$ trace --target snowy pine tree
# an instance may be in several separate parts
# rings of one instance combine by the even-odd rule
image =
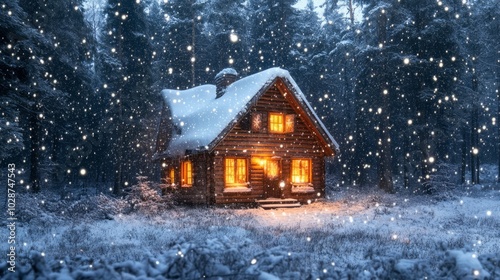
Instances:
[[[107,158],[113,165],[114,186],[112,191],[117,195],[122,188],[134,180],[133,175],[148,170],[149,159],[141,156],[153,153],[149,144],[151,140],[150,135],[153,129],[146,117],[154,112],[154,99],[158,94],[151,91],[152,82],[151,63],[153,55],[148,37],[145,4],[140,1],[129,0],[125,1],[109,0],[106,10],[107,21],[102,34],[102,56],[100,74],[104,83],[102,92],[106,97],[107,105],[105,118],[103,119],[102,128],[106,134]],[[142,160],[137,160],[140,156]]]

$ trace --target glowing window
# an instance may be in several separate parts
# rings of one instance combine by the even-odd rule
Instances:
[[[175,184],[175,169],[173,168],[172,167],[169,171],[169,178],[167,178],[171,181],[168,183],[172,184]]]
[[[277,160],[267,160],[266,163],[265,170],[266,176],[270,179],[276,179],[279,177],[280,173],[280,162]]]
[[[289,133],[294,131],[295,115],[291,114],[275,113],[269,113],[269,131],[273,133]]]
[[[269,179],[278,179],[281,173],[281,164],[280,160],[272,159],[273,158],[259,157],[252,157],[252,165],[257,165],[264,170],[264,172],[265,176]]]
[[[292,162],[292,177],[291,179],[292,183],[310,183],[311,181],[311,160],[309,159],[293,159]]]
[[[192,165],[191,161],[183,161],[181,165],[181,178],[182,186],[184,187],[188,187],[192,186],[192,181],[193,183],[192,176]]]
[[[283,133],[284,131],[284,115],[280,113],[269,113],[269,131],[272,132],[279,133]]]
[[[225,158],[225,180],[226,186],[235,186],[239,185],[239,186],[247,184],[247,160],[243,158]]]

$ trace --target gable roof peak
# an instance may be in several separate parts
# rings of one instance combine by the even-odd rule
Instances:
[[[181,128],[181,134],[174,133],[167,149],[163,154],[170,156],[184,155],[186,150],[195,150],[199,147],[207,147],[212,150],[234,125],[238,121],[245,115],[250,108],[252,103],[259,98],[271,86],[279,79],[284,82],[300,105],[307,113],[308,117],[312,119],[321,135],[336,154],[338,150],[338,145],[328,131],[306,99],[304,95],[287,70],[275,67],[248,76],[235,81],[225,87],[223,95],[216,98],[217,89],[215,85],[204,85],[185,90],[163,90],[162,95],[171,112],[171,119],[175,126]],[[227,70],[230,74],[233,70]]]

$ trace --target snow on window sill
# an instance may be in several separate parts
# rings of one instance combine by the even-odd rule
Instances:
[[[222,192],[227,193],[248,193],[252,191],[252,189],[245,186],[241,186],[243,187],[225,187],[224,191]]]
[[[315,191],[312,184],[310,183],[306,183],[304,184],[293,184],[292,187],[291,192],[294,193],[314,193]]]

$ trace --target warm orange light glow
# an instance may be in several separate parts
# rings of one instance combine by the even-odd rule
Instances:
[[[311,160],[309,159],[293,159],[292,162],[292,177],[291,179],[293,183],[310,183],[311,179]]]
[[[265,171],[268,178],[276,178],[279,176],[280,170],[279,165],[279,161],[275,160],[268,160],[266,163]]]
[[[182,185],[185,186],[192,186],[192,165],[191,161],[183,161],[181,167],[181,175]]]
[[[225,182],[227,186],[235,185],[239,185],[246,184],[247,180],[247,168],[246,159],[242,158],[225,158]]]
[[[295,116],[296,115],[292,114],[274,113],[270,112],[272,113],[269,113],[269,131],[273,133],[290,133],[294,131]]]
[[[285,126],[285,131],[283,132],[290,133],[294,131],[295,115],[291,114],[287,114],[289,115],[286,115]]]
[[[271,157],[253,157],[252,156],[251,161],[253,165],[258,165],[265,170],[264,171],[264,172],[267,178],[271,179],[275,179],[279,177],[281,172],[280,169],[280,160],[276,159],[272,159]]]
[[[285,181],[280,181],[279,186],[281,189],[284,189],[286,185]]]
[[[169,172],[170,185],[171,184],[175,184],[175,169],[173,168],[171,168]]]
[[[269,131],[272,132],[279,133],[283,133],[284,131],[284,115],[280,113],[269,113]]]
[[[259,165],[260,167],[264,167],[266,164],[266,159],[262,157],[252,157],[251,159],[251,163],[254,165]]]

